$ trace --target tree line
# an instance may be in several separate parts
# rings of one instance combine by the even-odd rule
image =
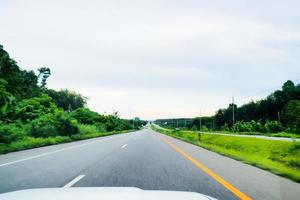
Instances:
[[[179,127],[196,130],[200,130],[200,123],[202,126],[202,130],[220,130],[238,132],[255,132],[268,133],[287,132],[300,134],[300,84],[296,85],[293,81],[289,80],[283,84],[281,89],[272,93],[265,98],[258,101],[252,101],[241,106],[237,106],[236,104],[229,104],[228,107],[217,110],[216,114],[212,116],[201,117],[201,124],[199,117],[188,119],[162,119],[156,120],[156,123],[164,126],[168,126],[172,128]]]
[[[61,136],[69,136],[95,132],[106,132],[127,130],[138,127],[147,122],[143,121],[136,121],[123,119],[119,118],[117,113],[110,115],[105,115],[94,112],[86,107],[87,98],[76,92],[65,89],[59,91],[47,88],[47,80],[51,75],[51,70],[47,67],[40,67],[37,74],[32,70],[21,70],[16,61],[12,59],[0,44],[0,144],[9,144],[13,142],[23,140],[28,137],[39,138],[43,138]]]

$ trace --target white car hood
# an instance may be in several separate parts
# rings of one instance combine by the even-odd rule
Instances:
[[[167,191],[143,190],[137,188],[131,187],[75,187],[73,188],[53,188],[33,189],[23,190],[1,194],[0,195],[0,200],[42,200],[82,200],[122,200],[120,199],[129,200],[192,200],[216,200],[216,199],[205,195],[193,192]]]

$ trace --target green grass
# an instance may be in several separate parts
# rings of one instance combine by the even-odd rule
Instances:
[[[283,132],[279,132],[281,133],[271,133],[270,136],[275,137],[280,137],[295,138],[300,138],[300,135],[298,134],[289,133]]]
[[[80,128],[82,132],[80,134],[76,134],[69,137],[70,136],[60,136],[43,138],[25,137],[21,140],[7,144],[0,143],[0,154],[2,154],[16,151],[35,148],[45,146],[63,143],[72,142],[72,141],[88,139],[93,138],[106,136],[125,133],[132,131],[132,130],[117,131],[109,132],[100,132],[96,129],[91,126],[87,125],[85,126],[81,126]]]
[[[153,129],[159,132],[182,140],[205,148],[218,153],[244,162],[269,171],[275,174],[289,178],[297,182],[300,182],[300,142],[277,141],[255,138],[250,138],[229,136],[205,134],[202,133],[201,142],[198,142],[198,133],[189,131],[176,131],[152,126]]]
[[[299,134],[283,132],[275,133],[269,133],[253,132],[238,132],[222,131],[207,131],[207,133],[214,133],[227,134],[231,135],[229,134],[244,135],[259,135],[263,136],[278,137],[295,138],[300,138],[300,135]]]

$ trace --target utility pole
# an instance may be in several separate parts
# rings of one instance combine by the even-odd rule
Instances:
[[[134,125],[135,127],[134,123],[134,119],[131,121],[133,121],[132,126],[133,124],[133,131],[134,129]]]
[[[199,124],[199,131],[201,132],[202,123],[201,114],[201,109],[200,111]]]
[[[68,107],[68,112],[71,112],[71,104],[69,102]]]
[[[199,143],[201,140],[201,129],[202,125],[201,114],[201,110],[200,108],[200,113],[199,122],[199,126],[198,139]]]
[[[280,123],[280,111],[278,111],[277,115],[278,113],[278,123]]]
[[[235,115],[234,110],[234,97],[232,97],[232,108],[233,106],[232,112],[233,110],[232,116],[232,120],[234,126],[235,120],[234,113]]]

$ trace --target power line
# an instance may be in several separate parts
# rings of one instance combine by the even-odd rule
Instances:
[[[247,99],[251,97],[254,97],[260,95],[258,94],[263,94],[267,92],[276,90],[276,89],[280,88],[280,86],[276,86],[278,87],[275,87],[263,90],[259,92],[257,92],[251,95],[243,97],[241,98]],[[291,80],[294,82],[300,81],[300,79],[295,79],[297,80]]]

